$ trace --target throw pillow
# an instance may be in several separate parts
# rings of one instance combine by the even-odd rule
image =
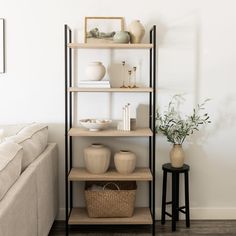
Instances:
[[[21,146],[23,147],[23,153],[24,151],[22,162],[22,171],[34,160],[44,151],[47,146],[48,140],[48,128],[46,125],[34,123],[34,124],[29,125],[20,130],[16,135],[9,137],[5,138],[8,140],[15,142]]]

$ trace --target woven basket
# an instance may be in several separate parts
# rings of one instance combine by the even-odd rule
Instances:
[[[137,187],[136,182],[132,181],[133,182],[122,182],[115,181],[117,182],[86,182],[85,189],[85,200],[89,217],[132,217],[134,209],[136,191]],[[104,187],[103,190],[88,190],[94,184]]]

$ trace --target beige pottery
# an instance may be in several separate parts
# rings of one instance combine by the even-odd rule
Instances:
[[[96,62],[90,62],[87,66],[85,70],[86,80],[93,81],[97,81],[102,80],[105,75],[106,71],[106,70],[103,64],[101,64],[103,63],[98,61]]]
[[[110,161],[111,151],[106,147],[101,144],[92,144],[92,145],[84,149],[84,156],[85,166],[87,170],[91,173],[96,174],[101,174],[105,173],[108,169],[110,164]]]
[[[177,168],[179,168],[183,166],[184,162],[184,152],[182,148],[182,145],[178,144],[174,144],[170,152],[170,158],[171,166]]]
[[[130,34],[131,38],[130,42],[134,44],[137,43],[141,43],[143,37],[145,33],[145,31],[144,27],[140,22],[139,20],[134,20],[134,22],[133,20],[129,26],[128,25],[128,30]]]
[[[114,160],[115,166],[117,171],[122,174],[129,174],[133,172],[135,168],[136,164],[136,155],[130,151],[124,150],[119,151],[121,152],[115,153]]]

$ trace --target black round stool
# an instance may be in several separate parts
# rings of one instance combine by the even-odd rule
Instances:
[[[167,215],[172,218],[172,231],[176,231],[176,223],[179,219],[179,212],[184,213],[186,216],[186,227],[190,227],[190,221],[189,200],[189,186],[188,173],[190,169],[189,165],[184,164],[182,168],[176,168],[172,167],[170,163],[169,163],[162,165],[163,175],[163,183],[162,202],[162,206],[161,223],[165,225],[165,215]],[[180,173],[184,173],[185,191],[185,206],[183,206],[179,207],[179,174],[182,174]],[[172,175],[172,201],[168,202],[166,202],[166,197],[167,177],[167,173],[171,173]],[[173,205],[172,206],[172,214],[166,212],[166,205],[168,205],[169,204]]]

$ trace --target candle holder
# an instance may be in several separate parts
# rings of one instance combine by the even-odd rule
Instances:
[[[128,88],[132,88],[131,81],[132,74],[132,70],[128,70],[129,79],[128,84]]]
[[[119,88],[127,88],[127,86],[125,86],[125,61],[122,61],[122,71],[123,83],[121,87]]]
[[[136,84],[136,72],[137,68],[135,65],[133,68],[133,73],[134,83],[132,87],[133,88],[138,88],[138,86]]]

